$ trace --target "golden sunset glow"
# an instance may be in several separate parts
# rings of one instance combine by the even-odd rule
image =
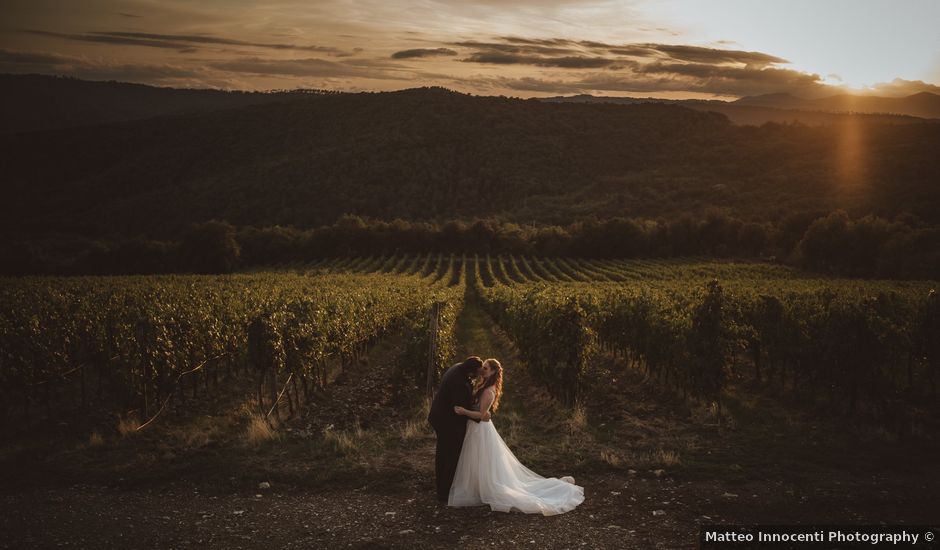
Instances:
[[[847,92],[903,97],[920,91],[940,92],[940,43],[932,26],[940,17],[940,2],[826,1],[757,2],[737,0],[600,1],[554,0],[520,2],[428,0],[417,2],[340,1],[200,2],[133,0],[16,0],[4,3],[0,72],[61,74],[94,80],[118,80],[167,86],[257,90],[305,87],[350,91],[391,90],[434,84],[478,95],[541,96],[582,94],[672,98],[725,99],[782,92],[812,98]]]
[[[837,144],[837,162],[838,180],[844,188],[857,186],[862,180],[861,176],[864,170],[865,157],[864,138],[865,127],[855,118],[850,117],[838,127],[839,137]]]

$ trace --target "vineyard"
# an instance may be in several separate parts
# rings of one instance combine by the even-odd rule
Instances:
[[[0,410],[4,445],[0,446],[0,531],[11,532],[14,547],[78,546],[108,548],[156,546],[426,548],[489,545],[478,526],[492,522],[498,546],[579,547],[695,547],[698,524],[720,522],[929,521],[936,488],[937,368],[940,319],[935,281],[837,280],[777,265],[689,258],[681,261],[623,261],[500,255],[402,254],[329,259],[225,276],[31,277],[0,279]],[[426,424],[426,397],[447,365],[469,354],[498,357],[506,368],[506,392],[493,421],[519,460],[543,475],[572,474],[586,489],[586,503],[549,523],[537,515],[497,515],[485,509],[440,509],[433,502],[435,436]]]
[[[408,335],[403,364],[409,377],[420,387],[454,361],[454,322],[466,299],[478,300],[514,342],[535,379],[563,404],[577,406],[582,386],[591,382],[592,363],[600,354],[614,357],[624,369],[638,369],[684,397],[716,404],[720,420],[723,393],[728,385],[744,380],[825,406],[831,412],[868,415],[902,434],[923,429],[930,403],[935,400],[940,348],[940,308],[934,282],[848,280],[824,278],[772,264],[744,264],[692,259],[680,261],[628,261],[512,256],[427,255],[326,259],[313,264],[276,266],[267,271],[226,276],[156,276],[5,279],[0,284],[0,381],[4,419],[20,413],[27,421],[38,407],[50,417],[58,411],[98,408],[137,412],[143,427],[172,400],[198,399],[230,376],[248,373],[255,379],[258,412],[293,415],[315,388],[323,388],[337,373],[389,333]]]

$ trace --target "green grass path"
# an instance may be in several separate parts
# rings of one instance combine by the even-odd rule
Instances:
[[[583,451],[592,447],[585,439],[588,434],[573,416],[574,412],[566,409],[553,400],[544,389],[532,380],[512,343],[487,314],[478,299],[470,295],[457,321],[457,361],[475,354],[483,359],[494,358],[499,360],[504,369],[503,392],[498,410],[493,414],[493,422],[502,437],[514,454],[527,466],[547,477],[556,477],[573,473],[585,458]]]

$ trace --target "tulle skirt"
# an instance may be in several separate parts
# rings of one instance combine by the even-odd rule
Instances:
[[[540,513],[547,516],[569,512],[584,501],[584,491],[582,487],[557,478],[544,478],[522,465],[510,450],[496,430],[492,421],[480,422],[468,421],[467,430],[458,463],[455,478],[450,490],[448,505],[454,507],[489,505],[493,511],[509,512]]]

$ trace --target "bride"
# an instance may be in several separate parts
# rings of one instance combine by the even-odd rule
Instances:
[[[458,507],[488,504],[493,511],[509,512],[513,510],[529,513],[540,513],[547,516],[564,513],[573,509],[584,501],[584,488],[574,484],[573,477],[553,478],[544,478],[522,465],[506,445],[491,421],[477,422],[468,422],[462,450],[458,460],[456,474],[449,494],[448,505]],[[484,381],[474,395],[480,410],[469,410],[459,406],[454,409],[457,414],[479,420],[487,410],[497,411],[502,390],[502,365],[495,359],[487,359],[479,371]]]

